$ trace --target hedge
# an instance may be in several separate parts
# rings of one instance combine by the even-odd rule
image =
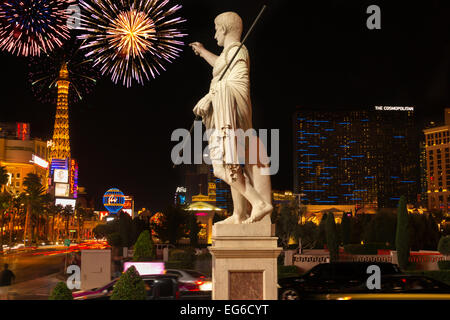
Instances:
[[[166,264],[166,268],[183,269],[192,269],[194,266],[196,257],[195,255],[195,251],[191,249],[182,250],[180,249],[174,249],[169,251],[169,260]],[[175,266],[170,266],[173,265]],[[173,267],[176,266],[178,267]]]
[[[445,283],[449,285],[450,285],[450,270],[442,270],[438,271],[434,270],[432,271],[410,271],[406,272],[409,274],[420,275],[424,275],[434,279]]]
[[[344,245],[344,251],[349,254],[362,255],[376,255],[378,252],[378,250],[395,250],[395,247],[392,245],[387,245],[384,243],[369,243],[365,244],[350,244]]]
[[[438,265],[440,270],[450,270],[450,260],[446,260],[448,261],[438,261]]]
[[[67,286],[65,282],[58,282],[54,289],[52,291],[48,299],[51,300],[73,300],[72,292],[71,291]]]
[[[278,277],[279,279],[282,278],[299,276],[300,274],[299,270],[297,266],[286,266],[278,265]]]
[[[137,271],[134,266],[131,266],[126,272],[122,274],[117,282],[114,287],[110,300],[145,300],[146,296],[145,284]]]

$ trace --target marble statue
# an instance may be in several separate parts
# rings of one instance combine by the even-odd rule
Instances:
[[[222,53],[218,56],[209,51],[199,42],[194,42],[190,44],[195,54],[200,56],[213,67],[212,73],[213,77],[211,82],[209,91],[197,104],[194,109],[194,114],[201,116],[207,130],[213,130],[208,142],[214,175],[229,184],[232,195],[234,210],[232,216],[218,223],[231,224],[246,224],[259,221],[272,212],[271,185],[266,151],[264,145],[256,135],[246,140],[243,145],[236,137],[235,132],[239,129],[246,131],[252,128],[252,108],[250,96],[250,90],[249,69],[250,65],[248,49],[243,45],[222,79],[219,79],[241,44],[242,28],[242,19],[235,12],[225,12],[215,17],[215,38],[219,46],[224,48]],[[249,152],[257,152],[257,161],[248,161]]]

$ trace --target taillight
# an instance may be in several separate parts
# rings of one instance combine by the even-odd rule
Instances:
[[[199,291],[199,284],[197,283],[198,281],[194,282],[196,283],[182,282],[181,283],[180,281],[179,286],[180,291]]]

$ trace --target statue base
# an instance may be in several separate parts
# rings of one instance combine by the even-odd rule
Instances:
[[[212,255],[212,280],[213,284],[212,295],[212,300],[277,300],[277,258],[283,248],[277,248],[277,237],[275,237],[275,226],[271,224],[270,214],[258,222],[249,224],[214,224],[212,234],[212,245],[209,249]]]

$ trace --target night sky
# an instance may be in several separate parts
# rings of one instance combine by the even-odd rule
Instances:
[[[443,108],[449,107],[450,10],[448,1],[423,1],[415,3],[408,1],[314,1],[284,0],[268,1],[246,0],[179,0],[183,7],[178,14],[187,19],[184,26],[189,36],[184,39],[186,43],[200,41],[212,52],[219,54],[221,50],[214,39],[214,17],[225,11],[235,11],[243,18],[245,34],[263,4],[269,6],[246,43],[251,59],[251,91],[254,128],[280,129],[280,170],[272,179],[273,189],[292,189],[292,113],[297,107],[321,110],[335,110],[351,108],[368,108],[375,105],[415,106],[420,119],[441,119]],[[179,59],[167,66],[167,71],[144,85],[135,85],[131,88],[113,84],[108,77],[101,78],[93,92],[86,96],[82,102],[70,106],[71,155],[79,161],[79,185],[86,187],[88,193],[97,199],[97,208],[102,210],[101,197],[109,187],[116,187],[135,198],[137,208],[145,207],[154,212],[163,209],[172,202],[175,190],[183,181],[179,169],[173,169],[170,157],[171,148],[177,143],[170,141],[171,132],[177,128],[189,128],[194,118],[192,110],[197,102],[208,91],[212,68],[186,45]],[[0,56],[0,121],[21,121],[31,123],[32,136],[51,140],[56,105],[39,103],[34,97],[27,79],[27,58],[13,56],[3,52]],[[381,7],[381,30],[368,30],[366,26],[366,7],[375,3]]]

